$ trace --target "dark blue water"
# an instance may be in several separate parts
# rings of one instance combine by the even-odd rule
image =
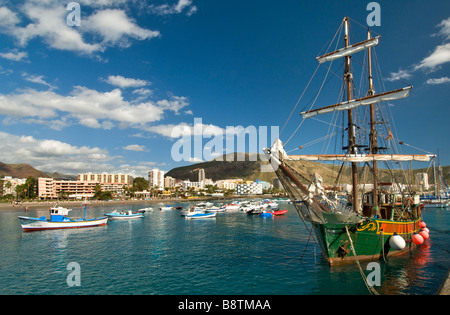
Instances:
[[[301,261],[300,258],[307,243],[309,235],[291,206],[285,205],[290,210],[287,216],[269,219],[241,214],[221,213],[215,219],[203,220],[186,220],[175,210],[162,213],[157,211],[145,215],[145,219],[130,221],[110,221],[107,226],[94,228],[23,233],[16,217],[25,213],[17,211],[4,211],[0,213],[0,294],[134,294],[157,295],[240,295],[369,294],[356,265],[330,268],[319,252],[312,239]],[[431,237],[426,244],[401,257],[389,258],[387,263],[381,262],[381,286],[375,289],[381,294],[435,294],[450,267],[449,246],[450,242],[449,209],[426,210],[424,217],[430,230]],[[80,265],[81,286],[69,287],[66,280],[71,271],[66,268],[71,261]],[[88,217],[96,217],[110,211],[113,207],[90,207]],[[28,211],[27,216],[38,216],[47,215],[47,211]],[[72,211],[71,216],[83,216],[81,207]],[[145,206],[133,205],[118,208],[136,210]]]

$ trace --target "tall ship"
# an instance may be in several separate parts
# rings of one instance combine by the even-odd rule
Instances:
[[[406,183],[399,180],[394,170],[401,163],[410,166],[417,161],[428,162],[435,157],[431,154],[399,154],[397,145],[405,144],[394,139],[391,122],[385,117],[386,109],[396,100],[408,98],[413,86],[405,86],[398,89],[379,93],[375,92],[373,69],[374,47],[380,43],[381,36],[371,37],[371,31],[367,29],[367,39],[351,45],[350,38],[350,19],[345,16],[329,47],[335,42],[336,49],[316,58],[319,67],[328,63],[327,76],[339,77],[339,99],[337,104],[315,108],[315,102],[318,98],[320,90],[316,95],[311,106],[301,112],[302,119],[294,134],[301,127],[308,129],[306,121],[313,119],[323,121],[325,116],[332,116],[327,128],[329,133],[321,139],[329,140],[336,139],[334,146],[338,148],[333,154],[297,155],[287,154],[286,151],[300,151],[305,148],[296,144],[293,150],[286,147],[293,135],[284,143],[278,138],[270,148],[263,149],[266,155],[305,226],[315,239],[328,263],[332,266],[367,261],[373,261],[404,253],[415,246],[415,236],[426,225],[422,221],[420,199],[413,184],[412,173],[406,170]],[[320,173],[311,173],[310,161],[333,165],[336,177],[328,187]],[[352,59],[356,54],[360,57],[358,65],[361,69],[360,78],[355,75]],[[333,62],[339,63],[343,70],[343,77],[330,69]],[[391,182],[381,181],[379,173],[385,170],[391,173]],[[338,190],[348,183],[349,191],[346,196]],[[326,76],[319,90],[329,83],[330,79]],[[343,34],[343,47],[337,50]],[[366,85],[356,87],[355,81]],[[318,129],[308,131],[320,134]],[[380,163],[385,163],[382,170]]]

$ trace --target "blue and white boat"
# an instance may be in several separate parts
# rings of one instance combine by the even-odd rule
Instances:
[[[137,219],[144,218],[144,215],[140,212],[134,212],[130,211],[124,212],[119,212],[116,210],[114,210],[114,211],[110,213],[107,213],[104,215],[113,220],[124,220]]]
[[[84,217],[79,219],[73,219],[68,217],[68,213],[73,210],[62,207],[54,207],[49,209],[50,213],[50,218],[46,218],[45,216],[39,218],[27,217],[22,216],[18,217],[23,231],[33,231],[46,230],[63,229],[82,228],[106,225],[109,217],[102,217],[90,219],[86,219],[86,203],[85,206]]]
[[[211,212],[205,213],[207,212],[202,212],[196,211],[196,207],[191,207],[187,212],[185,215],[185,218],[188,219],[200,219],[213,218],[215,217],[217,213],[215,212]]]

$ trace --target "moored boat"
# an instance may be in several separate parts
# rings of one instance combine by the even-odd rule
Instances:
[[[138,210],[138,212],[144,213],[149,212],[153,212],[153,208],[149,207],[145,208],[143,208]]]
[[[20,223],[23,230],[27,232],[32,231],[64,229],[83,228],[92,227],[107,225],[108,217],[102,217],[90,219],[86,219],[85,217],[77,219],[73,219],[68,217],[69,212],[73,210],[62,207],[53,207],[49,209],[50,214],[50,218],[46,218],[45,216],[38,218],[19,216]],[[85,215],[86,213],[86,204],[85,206]]]
[[[280,216],[284,215],[288,213],[288,210],[279,210],[275,211],[272,211],[272,214],[275,216]]]
[[[124,212],[120,212],[116,210],[114,210],[114,211],[110,213],[107,213],[104,215],[113,220],[124,220],[137,219],[144,218],[144,216],[141,211],[136,212],[128,211]]]
[[[400,154],[392,149],[397,149],[387,117],[383,116],[385,109],[379,106],[398,99],[407,98],[413,86],[376,94],[374,88],[374,77],[372,73],[371,48],[379,44],[380,36],[372,38],[368,30],[367,40],[350,45],[349,19],[345,17],[339,29],[344,35],[344,48],[326,54],[316,58],[319,63],[332,62],[339,59],[343,60],[344,75],[338,85],[344,89],[339,94],[344,98],[337,104],[313,109],[314,103],[306,111],[300,112],[304,120],[295,130],[293,135],[284,144],[278,138],[269,150],[265,147],[264,151],[305,226],[314,236],[325,258],[332,265],[375,260],[407,252],[414,246],[413,234],[419,232],[422,221],[420,199],[410,184],[405,184],[397,191],[388,191],[381,188],[381,181],[378,175],[378,163],[386,163],[388,170],[401,166],[400,171],[409,168],[399,163],[404,162],[412,164],[412,161],[427,162],[436,156],[429,154]],[[306,155],[288,155],[284,148],[301,126],[309,125],[305,121],[310,118],[329,113],[333,114],[328,130],[329,134],[322,138],[330,143],[330,139],[335,139],[335,147],[345,152],[328,154]],[[336,169],[336,177],[327,187],[319,174],[310,174],[304,163],[311,162],[333,163]],[[354,87],[352,68],[352,55],[365,50],[367,59],[361,66],[369,70],[362,70],[359,81],[368,85],[361,96],[352,94],[363,89]],[[343,171],[346,167],[349,171],[350,188],[347,199],[343,202],[338,195],[339,189],[336,184],[343,184]],[[391,246],[389,240],[395,237],[402,237],[406,246]],[[404,182],[408,183],[409,172],[404,172]],[[297,144],[292,151],[305,149]],[[331,64],[323,83],[327,82],[327,77],[330,72]],[[393,182],[398,180],[391,175]],[[314,98],[319,98],[320,91]],[[360,184],[363,179],[369,180]],[[362,108],[362,113],[357,113]]]
[[[194,206],[194,207],[189,208],[185,215],[185,219],[202,219],[213,218],[215,217],[217,213],[215,212],[208,212],[208,213],[204,211],[197,211],[196,208],[199,208]]]

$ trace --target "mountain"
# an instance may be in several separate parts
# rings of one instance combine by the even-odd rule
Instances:
[[[245,161],[237,161],[237,156],[235,152],[233,155],[225,155],[218,159],[211,161],[173,169],[165,175],[182,180],[198,181],[198,174],[197,169],[204,169],[206,178],[212,179],[214,181],[226,179],[240,179],[253,181],[257,179],[272,183],[273,179],[277,177],[273,171],[269,172],[262,172],[260,167],[270,166],[268,162],[261,159],[262,154],[256,156],[245,153]],[[345,166],[341,168],[340,164],[335,165],[304,161],[298,161],[293,164],[294,169],[309,181],[314,173],[318,173],[323,178],[325,185],[333,185],[340,170],[341,170],[341,177],[339,183],[351,183],[351,175],[350,167]],[[391,170],[379,168],[379,182],[391,182],[393,176],[396,182],[403,183],[404,173],[398,170]],[[434,183],[432,168],[416,169],[411,172],[414,179],[416,173],[423,173],[428,171],[429,183]],[[367,183],[371,181],[372,175],[368,168],[359,167],[358,169],[361,175],[365,176]],[[442,172],[447,183],[450,183],[450,166],[442,167]],[[230,162],[226,161],[227,158],[233,161]],[[256,161],[250,161],[250,158]],[[406,175],[410,177],[411,173]]]
[[[48,175],[38,170],[27,164],[7,164],[0,162],[0,177],[9,176],[17,178],[26,178],[30,176],[32,176],[35,178],[44,177],[48,177]]]

